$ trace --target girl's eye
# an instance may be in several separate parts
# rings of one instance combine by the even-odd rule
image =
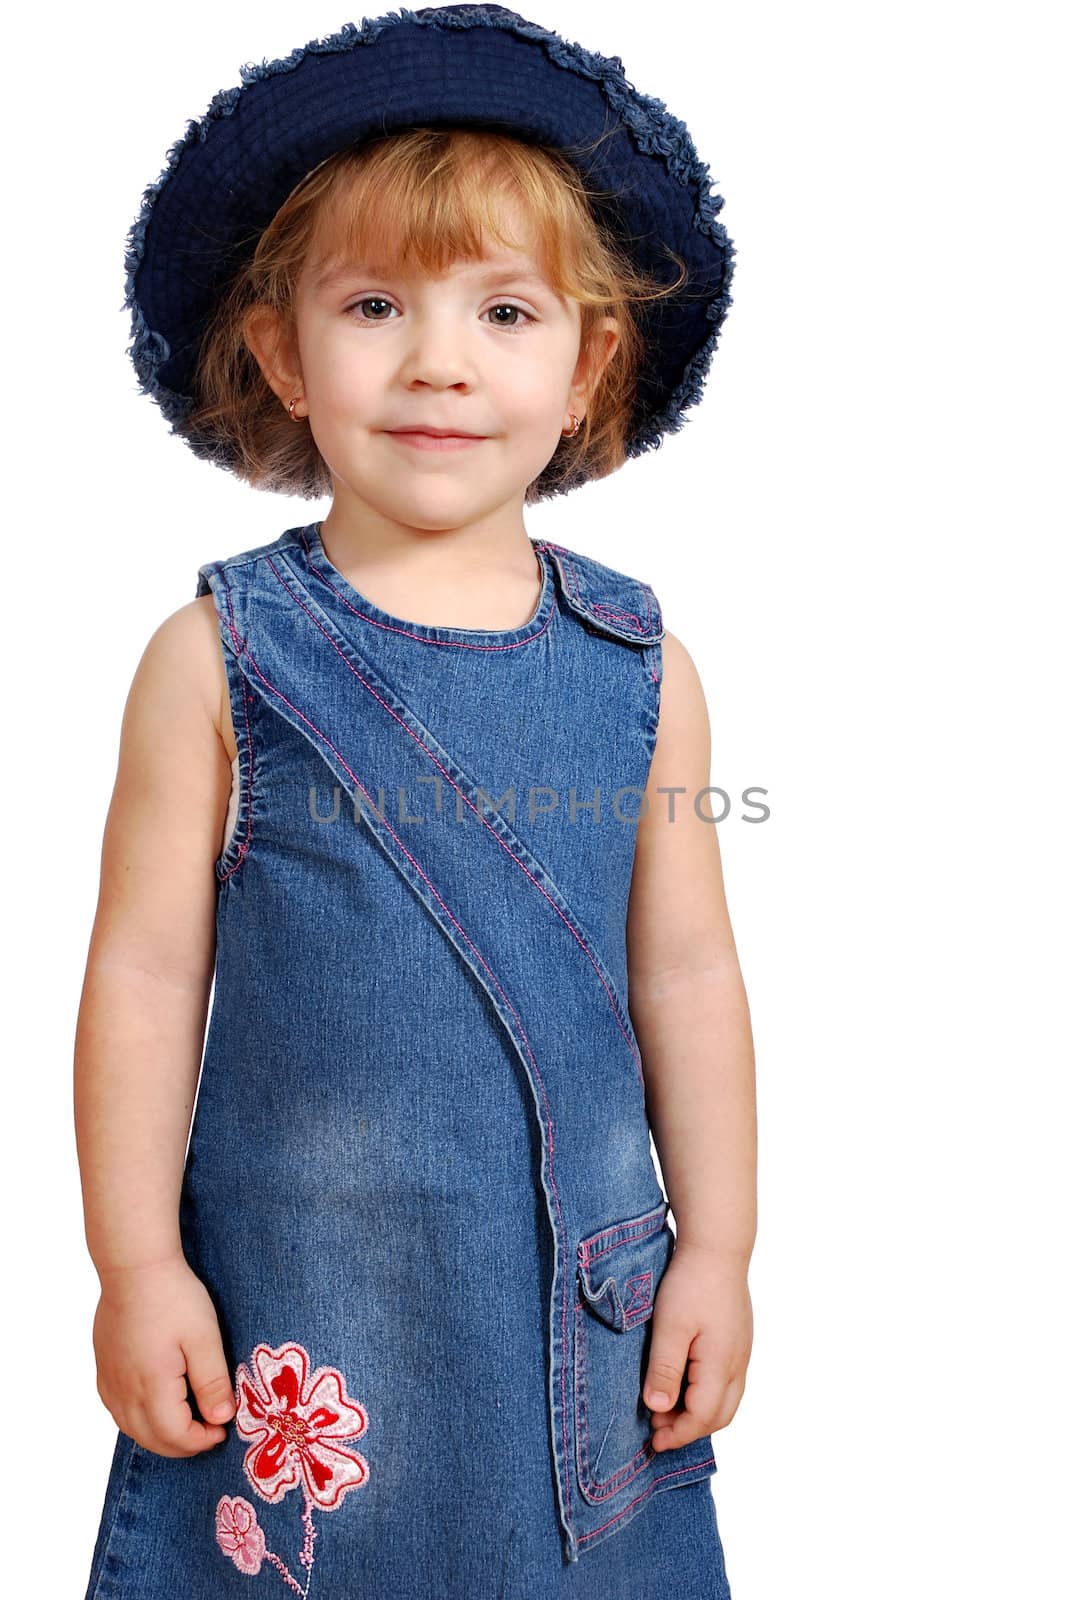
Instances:
[[[388,301],[381,297],[366,297],[348,308],[351,311],[356,311],[358,307],[373,306],[387,307],[389,309],[393,309]],[[376,316],[371,318],[361,317],[357,320],[389,320],[388,318]]]
[[[495,313],[504,309],[515,313],[527,321],[535,320],[526,311],[510,302],[502,302],[490,309],[494,321],[493,325],[508,331],[513,331],[524,325],[516,322],[504,322],[494,317]],[[384,308],[388,311],[395,309],[384,297],[374,296],[361,299],[348,308],[348,312],[357,312],[359,308],[371,306]],[[366,316],[362,313],[355,319],[359,321],[388,321],[390,317],[379,315]]]
[[[492,314],[503,309],[515,312],[527,321],[531,321],[529,314],[513,304],[508,302],[503,302],[491,308]],[[494,326],[503,327],[509,329],[517,328],[520,325],[515,322],[508,324],[495,320]]]

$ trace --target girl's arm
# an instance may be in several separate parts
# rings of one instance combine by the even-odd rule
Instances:
[[[649,1116],[680,1242],[692,1241],[747,1263],[756,1233],[756,1131],[754,1058],[749,1009],[726,903],[716,826],[708,819],[717,808],[717,796],[696,797],[710,782],[710,729],[703,689],[693,662],[679,640],[667,632],[663,644],[663,678],[657,740],[647,787],[647,812],[639,823],[628,923],[629,1006],[643,1060]]]
[[[214,967],[216,874],[229,793],[230,765],[220,729],[222,655],[210,596],[187,604],[161,625],[149,642],[135,674],[123,716],[117,774],[103,838],[99,893],[77,1023],[74,1059],[74,1107],[87,1245],[98,1273],[109,1316],[98,1315],[98,1388],[124,1430],[168,1454],[179,1438],[191,1445],[208,1432],[175,1404],[185,1396],[175,1361],[159,1356],[193,1320],[205,1335],[207,1295],[185,1267],[178,1222],[181,1182]],[[169,1385],[157,1390],[153,1379],[166,1366]],[[213,1382],[220,1381],[220,1361],[212,1357]],[[222,1365],[222,1393],[230,1388]]]
[[[658,1292],[643,1392],[653,1414],[653,1445],[658,1450],[678,1447],[729,1423],[741,1397],[754,1334],[747,1273],[756,1233],[756,1121],[754,1055],[748,1004],[725,899],[717,835],[711,796],[700,794],[710,782],[710,729],[702,686],[691,657],[669,632],[663,640],[663,676],[658,731],[647,789],[647,809],[639,823],[627,931],[630,1011],[643,1062],[648,1114],[677,1231],[677,1246]],[[673,1409],[686,1371],[689,1380],[682,1409]]]

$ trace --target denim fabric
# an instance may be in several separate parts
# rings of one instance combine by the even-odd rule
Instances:
[[[625,926],[636,831],[658,720],[662,620],[650,587],[555,543],[532,542],[545,582],[533,617],[502,631],[421,626],[390,615],[360,595],[328,561],[315,523],[199,571],[197,593],[215,597],[239,754],[238,820],[218,862],[216,983],[181,1195],[182,1246],[216,1306],[239,1409],[223,1443],[196,1458],[162,1458],[118,1434],[86,1600],[239,1597],[252,1577],[323,1599],[527,1600],[724,1600],[729,1595],[709,1478],[717,1471],[711,1437],[656,1455],[641,1394],[654,1297],[675,1245],[652,1156],[640,1054],[628,1013]]]

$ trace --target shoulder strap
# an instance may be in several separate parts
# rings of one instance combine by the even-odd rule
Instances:
[[[288,530],[275,540],[234,554],[227,557],[205,563],[198,569],[195,599],[209,593],[213,586],[211,580],[223,573],[233,575],[238,568],[251,564],[262,556],[280,553],[296,540],[302,531],[299,527]]]
[[[651,587],[643,581],[616,570],[592,558],[546,540],[540,540],[539,545],[548,552],[558,572],[563,594],[574,611],[590,625],[602,632],[622,641],[651,646],[663,639],[664,631],[660,605]]]

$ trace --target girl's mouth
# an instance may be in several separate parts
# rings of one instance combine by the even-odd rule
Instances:
[[[483,437],[455,435],[438,436],[416,431],[396,431],[389,435],[402,443],[418,449],[437,451],[448,451],[462,449],[485,441]]]

